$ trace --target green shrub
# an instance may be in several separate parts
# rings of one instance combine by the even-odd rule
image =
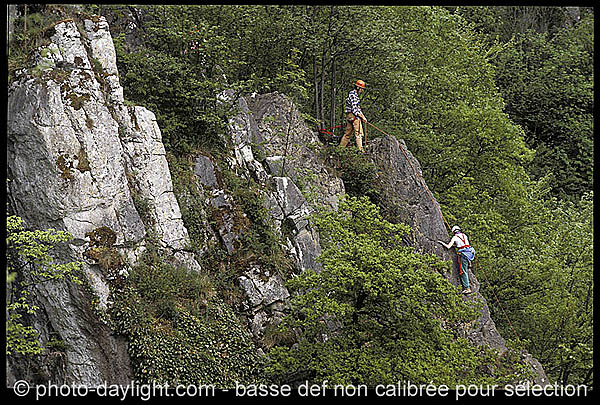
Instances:
[[[229,307],[225,305],[217,295],[208,276],[191,272],[184,268],[168,264],[160,251],[150,247],[145,253],[139,265],[134,268],[124,288],[116,294],[115,303],[111,310],[111,317],[115,331],[128,337],[129,343],[128,349],[136,379],[147,382],[156,382],[162,384],[192,384],[213,385],[220,388],[231,387],[237,382],[246,383],[257,381],[262,373],[260,359],[250,336]]]
[[[338,146],[330,146],[324,152],[330,156],[338,163],[339,177],[343,180],[346,193],[351,196],[357,197],[366,196],[374,203],[378,203],[380,193],[376,186],[377,168],[375,164],[365,155],[360,152],[357,148],[350,146],[345,148]]]
[[[321,383],[326,380],[333,384],[394,384],[400,381],[441,384],[507,383],[521,375],[526,366],[517,358],[500,359],[496,352],[484,346],[475,348],[458,332],[465,329],[479,316],[480,307],[473,301],[464,301],[453,286],[440,274],[440,270],[448,265],[432,255],[420,255],[400,243],[402,236],[409,230],[405,224],[393,224],[383,219],[377,207],[364,198],[351,197],[341,201],[338,212],[320,212],[316,219],[324,250],[319,259],[324,267],[319,273],[307,270],[287,283],[295,294],[292,300],[293,312],[282,322],[280,335],[284,336],[294,330],[300,337],[297,347],[282,339],[270,352],[266,370],[269,377],[280,383],[306,379],[314,383]]]

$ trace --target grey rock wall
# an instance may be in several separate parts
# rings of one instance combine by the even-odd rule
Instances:
[[[252,179],[264,189],[265,207],[273,220],[274,230],[283,240],[284,249],[292,260],[298,273],[310,268],[320,270],[320,265],[316,260],[321,251],[317,232],[311,227],[310,216],[319,206],[337,207],[338,197],[344,193],[343,182],[333,174],[318,153],[320,144],[316,135],[310,130],[289,98],[278,93],[235,98],[233,94],[225,95],[220,99],[235,106],[236,111],[229,121],[229,137],[231,141],[231,153],[227,160],[228,168],[241,178]],[[261,338],[266,326],[277,322],[282,317],[290,295],[281,276],[271,273],[252,263],[237,280],[247,296],[243,308],[249,323],[249,328],[257,339]],[[228,253],[233,254],[242,231],[235,221],[233,199],[218,181],[217,163],[205,156],[197,156],[194,169],[197,179],[205,193],[211,196],[204,209],[208,209],[209,205],[219,209],[220,217],[219,225],[215,231]],[[288,232],[281,231],[284,226]]]
[[[110,303],[110,288],[108,276],[86,252],[90,247],[90,233],[100,228],[108,228],[115,236],[114,248],[125,258],[125,267],[133,265],[144,248],[144,239],[149,229],[153,230],[164,248],[172,252],[175,261],[198,271],[200,266],[184,247],[190,241],[175,198],[160,131],[153,113],[141,107],[125,106],[117,71],[114,46],[105,19],[100,17],[84,21],[83,31],[72,21],[59,22],[54,28],[49,44],[38,51],[35,67],[21,72],[8,91],[7,153],[8,201],[11,212],[22,217],[27,227],[33,229],[56,229],[70,232],[79,243],[64,248],[59,261],[84,261],[83,270],[98,302],[98,308],[92,308],[92,298],[83,289],[66,282],[46,283],[36,287],[35,295],[40,307],[36,320],[43,344],[51,335],[63,341],[70,349],[66,351],[61,374],[55,379],[93,386],[105,382],[127,383],[132,377],[125,342],[111,333],[110,328],[98,319],[94,310],[105,310]],[[144,222],[138,210],[143,202],[146,209]],[[21,371],[12,370],[9,374],[17,377]]]

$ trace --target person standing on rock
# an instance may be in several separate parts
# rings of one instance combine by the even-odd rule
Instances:
[[[461,230],[458,226],[453,226],[451,231],[454,235],[448,244],[446,244],[440,240],[437,241],[449,250],[454,244],[457,247],[459,259],[459,277],[463,286],[462,294],[469,294],[472,292],[469,285],[468,268],[470,262],[475,258],[475,252],[474,248],[470,246],[468,238]]]
[[[345,103],[346,125],[345,132],[340,142],[340,146],[346,147],[350,140],[351,133],[354,132],[356,143],[360,151],[364,153],[362,142],[363,132],[361,121],[368,122],[361,109],[360,104],[360,99],[359,95],[365,90],[365,82],[362,80],[357,80],[353,89],[349,93]]]

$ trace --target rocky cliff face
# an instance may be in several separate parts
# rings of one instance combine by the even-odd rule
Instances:
[[[109,304],[108,274],[100,267],[91,250],[97,231],[105,231],[115,236],[111,247],[129,259],[117,273],[133,263],[144,246],[144,239],[149,223],[163,246],[173,252],[173,258],[196,270],[200,267],[184,249],[189,237],[183,223],[174,194],[160,131],[153,113],[141,107],[125,107],[117,73],[114,47],[105,19],[85,20],[85,27],[78,27],[73,20],[56,24],[49,45],[39,50],[34,68],[23,72],[9,90],[7,156],[8,198],[11,211],[21,216],[30,228],[41,229],[53,228],[70,232],[78,242],[64,248],[62,260],[69,261],[80,260],[84,262],[84,271],[101,310]],[[71,350],[67,351],[61,376],[53,376],[59,380],[75,381],[92,385],[110,381],[126,383],[131,377],[125,341],[112,335],[108,327],[98,320],[91,305],[91,298],[85,291],[67,283],[58,282],[37,286],[36,296],[43,310],[37,320],[43,344],[52,335],[58,335]],[[146,225],[141,217],[140,206],[145,206]]]
[[[319,236],[309,223],[309,217],[321,203],[332,208],[337,207],[338,196],[344,192],[343,182],[333,175],[317,152],[319,147],[318,138],[300,117],[296,108],[288,98],[277,93],[237,99],[237,113],[229,122],[233,149],[231,166],[243,176],[251,176],[260,184],[265,186],[266,207],[274,221],[275,231],[281,236],[284,223],[288,230],[285,240],[285,250],[292,259],[298,272],[310,268],[319,269],[320,265],[316,260],[320,253]],[[256,337],[260,337],[265,326],[281,318],[289,294],[280,276],[272,275],[265,281],[260,268],[252,267],[239,280],[248,297],[247,310],[251,330]],[[300,191],[298,184],[306,184],[304,192]]]
[[[37,286],[36,298],[41,309],[33,320],[43,344],[56,335],[69,347],[53,369],[45,371],[47,379],[96,385],[106,381],[126,384],[133,378],[125,340],[115,335],[96,314],[110,306],[110,278],[119,276],[136,263],[145,245],[145,238],[150,231],[174,262],[200,272],[198,261],[185,249],[191,239],[182,219],[180,204],[187,204],[183,195],[176,199],[160,131],[153,113],[142,107],[126,106],[118,77],[114,49],[106,20],[100,16],[79,26],[73,20],[57,23],[48,45],[39,50],[35,68],[23,71],[9,89],[7,155],[8,199],[11,212],[23,217],[28,227],[40,229],[53,228],[70,232],[76,241],[61,248],[61,261],[83,260],[89,290],[61,282]],[[280,93],[237,98],[225,93],[220,99],[237,107],[229,123],[230,153],[224,164],[241,178],[251,178],[262,186],[266,207],[297,273],[309,268],[319,269],[320,240],[310,221],[310,214],[323,205],[335,209],[345,186],[319,152],[321,145],[315,133],[309,129],[290,100]],[[449,238],[437,204],[426,191],[417,160],[406,151],[403,142],[387,136],[369,141],[368,154],[380,171],[377,180],[384,191],[381,201],[414,229],[406,242],[418,251],[436,254],[444,260],[457,260],[434,241]],[[235,253],[241,233],[234,200],[220,180],[219,163],[206,156],[195,157],[194,178],[205,202],[201,209],[207,212],[215,208],[220,214],[219,222],[205,225],[203,239],[221,244],[229,255]],[[241,310],[248,322],[247,329],[259,340],[267,326],[283,316],[289,296],[282,275],[268,273],[253,263],[237,279],[246,296]],[[483,344],[505,351],[505,342],[496,329],[474,274],[470,274],[476,293],[469,298],[483,302],[482,316],[475,325],[466,325],[462,332],[476,345]],[[110,232],[114,241],[109,246],[125,258],[117,272],[103,268],[92,251],[97,233]],[[19,364],[8,364],[8,383],[25,375]],[[534,358],[530,360],[541,379],[546,377]],[[456,269],[446,277],[455,285],[459,285]],[[91,303],[94,296],[98,303],[96,309]]]

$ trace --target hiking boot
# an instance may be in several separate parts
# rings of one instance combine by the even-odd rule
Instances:
[[[471,294],[472,292],[473,291],[469,288],[465,288],[467,289],[463,289],[461,293],[464,294]]]

